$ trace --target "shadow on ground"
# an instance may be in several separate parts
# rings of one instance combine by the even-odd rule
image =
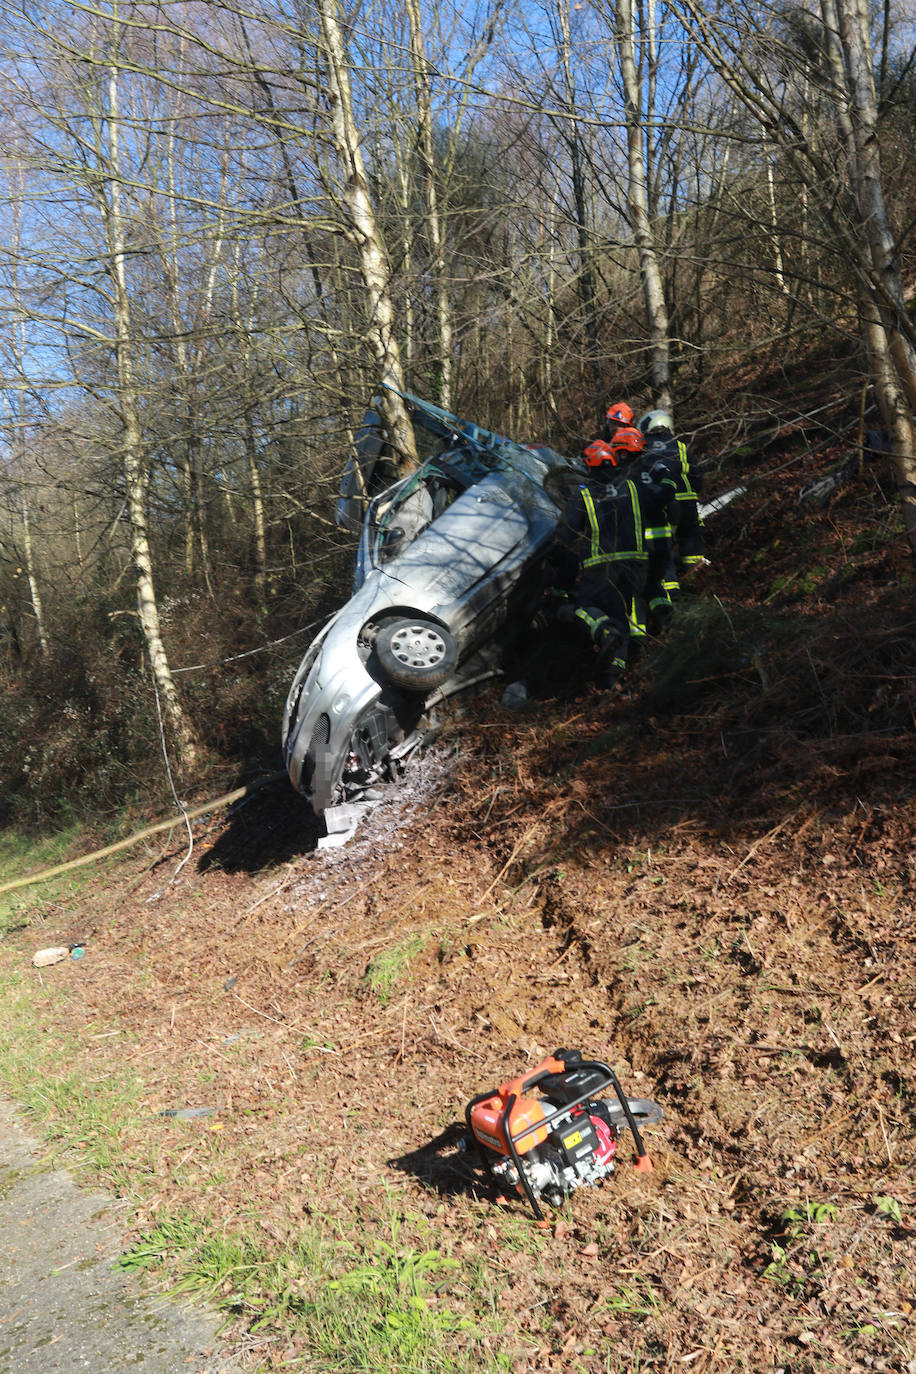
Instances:
[[[295,791],[287,778],[283,777],[265,786],[255,794],[242,800],[229,811],[228,820],[217,840],[198,863],[198,871],[203,872],[216,868],[230,873],[243,872],[251,874],[314,851],[319,838],[325,833],[324,824],[315,817],[307,801]]]
[[[455,1121],[424,1145],[388,1161],[389,1167],[411,1175],[442,1196],[469,1195],[495,1202],[500,1199],[505,1200],[505,1194],[481,1165],[476,1152],[464,1150],[463,1146],[466,1136],[466,1123]]]

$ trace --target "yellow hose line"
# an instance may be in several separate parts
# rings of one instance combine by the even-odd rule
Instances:
[[[88,864],[124,849],[150,836],[184,823],[185,819],[191,820],[252,793],[272,782],[280,780],[286,776],[285,770],[274,773],[186,812],[180,816],[146,827],[133,835],[99,850],[47,869],[35,875],[17,879],[0,885],[0,894],[42,881]]]

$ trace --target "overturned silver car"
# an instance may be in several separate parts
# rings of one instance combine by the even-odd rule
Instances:
[[[566,498],[581,476],[581,468],[545,446],[525,446],[464,421],[435,406],[405,393],[420,451],[429,455],[416,472],[379,490],[379,473],[384,471],[384,434],[377,416],[370,412],[345,475],[337,521],[352,526],[361,518],[353,595],[310,645],[292,684],[284,713],[282,742],[286,767],[293,785],[309,799],[316,814],[366,797],[376,783],[396,779],[429,730],[436,704],[493,674],[511,634],[528,627],[543,585],[545,556]]]

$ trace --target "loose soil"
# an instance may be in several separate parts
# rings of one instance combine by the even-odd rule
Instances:
[[[520,1374],[615,1371],[916,1371],[914,1228],[916,765],[912,586],[893,512],[876,482],[840,496],[827,511],[800,512],[797,493],[830,459],[797,463],[770,493],[727,508],[711,531],[711,565],[682,604],[670,637],[643,656],[624,695],[599,694],[556,665],[531,664],[532,700],[523,712],[504,711],[494,691],[448,728],[402,789],[387,796],[344,850],[318,851],[304,804],[283,785],[267,789],[229,817],[199,826],[188,863],[179,841],[113,869],[79,906],[3,943],[3,966],[24,966],[37,945],[85,939],[85,957],[43,970],[35,998],[49,1042],[67,1045],[68,1069],[88,1082],[126,1071],[142,1085],[143,1126],[125,1122],[118,1150],[134,1174],[130,1240],[174,1213],[203,1216],[230,1232],[241,1218],[280,1254],[307,1228],[390,1240],[459,1261],[440,1301],[475,1318],[474,1332],[449,1335],[455,1350],[475,1340],[481,1365]],[[600,1186],[580,1190],[546,1230],[535,1228],[520,1199],[500,1199],[457,1147],[465,1101],[564,1045],[612,1063],[630,1094],[659,1102],[665,1119],[645,1133],[654,1171],[633,1171],[623,1137],[618,1171]],[[250,1358],[260,1369],[314,1368],[306,1337],[268,1329]],[[473,1311],[470,1272],[492,1286],[490,1321]],[[213,1114],[184,1122],[161,1112],[209,1107]],[[239,1299],[234,1316],[240,1338],[254,1316]],[[156,1174],[139,1179],[152,1151]]]

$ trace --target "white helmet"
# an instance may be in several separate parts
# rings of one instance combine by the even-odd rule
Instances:
[[[646,413],[638,420],[638,429],[647,436],[655,431],[664,429],[673,434],[673,420],[668,412],[656,409]]]

